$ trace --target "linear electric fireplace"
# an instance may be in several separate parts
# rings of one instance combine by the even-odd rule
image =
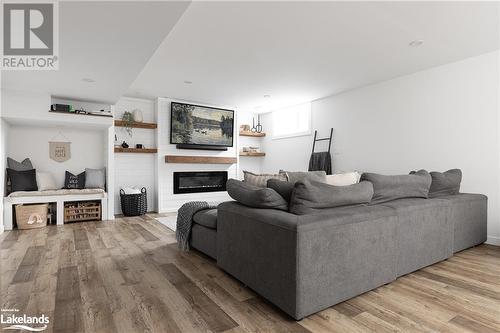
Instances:
[[[210,171],[208,172],[174,172],[173,176],[174,178],[174,194],[191,193],[207,192],[226,191],[226,184],[228,177],[227,171]]]

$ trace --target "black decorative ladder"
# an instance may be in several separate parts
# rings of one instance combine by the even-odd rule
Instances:
[[[317,138],[317,130],[315,130],[313,144],[312,149],[312,153],[316,152],[315,151],[315,146],[316,142],[320,141],[324,141],[328,140],[329,141],[328,148],[328,153],[330,153],[332,140],[333,134],[333,128],[331,128],[330,132],[330,136],[325,138]]]

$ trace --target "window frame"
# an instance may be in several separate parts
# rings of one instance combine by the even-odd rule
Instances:
[[[290,138],[304,136],[310,136],[312,133],[312,103],[310,102],[305,102],[307,103],[302,103],[286,107],[271,111],[271,115],[273,118],[273,132],[272,139],[275,140]],[[287,134],[277,135],[276,135],[274,130],[275,122],[275,113],[281,112],[285,112],[286,109],[290,109],[296,107],[301,106],[303,105],[308,105],[307,114],[309,124],[308,125],[307,129],[304,131],[296,132]]]

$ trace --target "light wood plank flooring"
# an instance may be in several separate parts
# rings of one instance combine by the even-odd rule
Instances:
[[[297,322],[292,320],[277,309],[219,269],[212,260],[197,252],[179,252],[176,248],[174,233],[148,216],[139,218],[119,218],[114,221],[77,223],[35,230],[3,232],[0,236],[1,264],[0,268],[1,308],[16,308],[29,315],[45,314],[51,318],[47,332],[321,332],[500,332],[500,248],[484,245],[461,252],[448,260],[403,277],[392,283],[337,305]]]

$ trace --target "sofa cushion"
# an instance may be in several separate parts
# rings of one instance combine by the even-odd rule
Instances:
[[[287,202],[291,202],[290,201],[294,187],[294,183],[286,181],[284,181],[276,179],[269,179],[267,182],[267,187],[272,189],[279,193]]]
[[[462,178],[462,173],[460,169],[452,169],[443,173],[439,172],[432,172],[430,173],[432,180],[429,192],[429,197],[433,198],[443,196],[450,195],[454,195],[458,194],[460,190],[460,186]]]
[[[286,175],[282,174],[257,174],[247,171],[243,171],[244,175],[244,181],[249,184],[255,186],[265,188],[267,185],[267,181],[270,179],[278,179],[283,181],[287,181]]]
[[[376,204],[399,199],[406,198],[428,198],[429,190],[431,183],[431,176],[426,170],[420,170],[419,171],[408,175],[384,175],[372,173],[363,173],[360,180],[372,182],[374,193],[371,204]]]
[[[202,210],[193,215],[193,221],[198,224],[208,228],[215,229],[217,228],[217,209],[210,209],[206,210]]]
[[[235,200],[246,206],[257,208],[264,208],[286,210],[288,209],[288,205],[284,198],[274,190],[270,188],[262,188],[234,179],[228,179],[226,186],[229,195]]]
[[[11,182],[11,192],[22,191],[37,191],[38,189],[36,178],[36,170],[34,169],[21,171],[17,171],[9,168],[7,168],[7,175]]]
[[[324,171],[308,171],[304,172],[300,171],[294,172],[281,170],[278,172],[282,175],[286,175],[286,179],[290,182],[295,183],[299,181],[314,181],[326,183],[326,172]]]
[[[313,213],[319,209],[331,208],[352,205],[365,204],[370,202],[373,194],[373,185],[369,182],[362,182],[357,184],[346,186],[334,186],[319,182],[310,182],[306,181],[295,183],[295,187],[291,197],[289,211],[295,214],[300,215]]]

